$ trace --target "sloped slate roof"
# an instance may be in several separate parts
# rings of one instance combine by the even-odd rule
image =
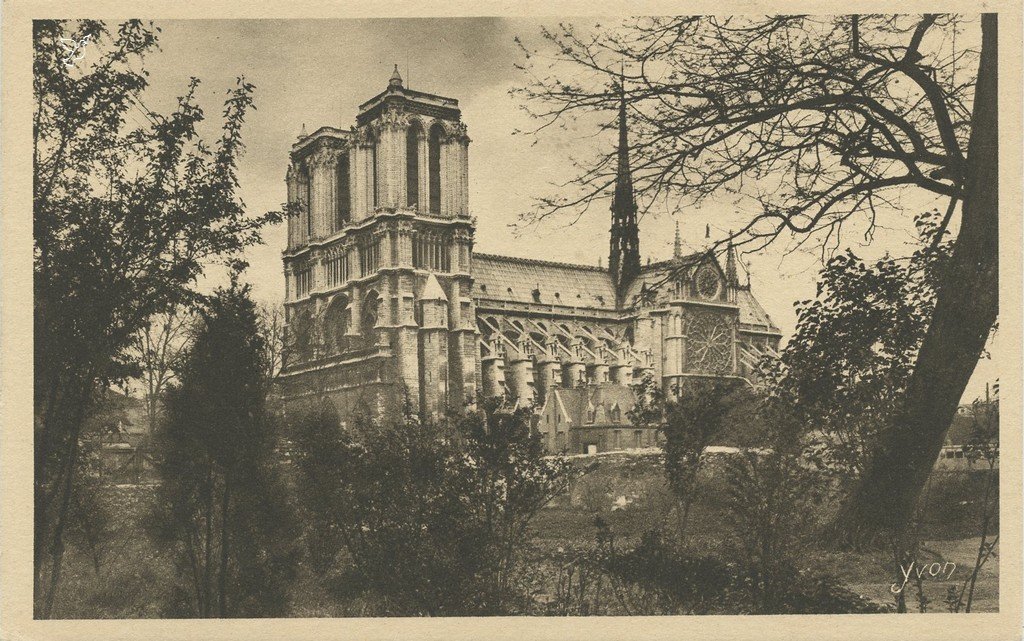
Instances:
[[[615,309],[615,292],[607,270],[599,267],[511,257],[478,253],[474,253],[472,274],[474,278],[473,297],[495,299],[514,302]],[[539,290],[539,302],[534,296],[534,290]]]
[[[746,289],[739,289],[736,294],[740,312],[740,322],[746,324],[766,326],[772,330],[779,331],[769,316],[750,291]]]
[[[665,282],[675,270],[680,269],[689,270],[708,259],[707,255],[695,253],[675,259],[644,265],[641,269],[641,273],[627,288],[624,302],[628,305],[638,296],[645,285],[649,288],[659,285],[667,290],[671,286]]]
[[[473,297],[532,304],[563,305],[613,310],[615,306],[615,293],[608,270],[600,267],[478,253],[474,253],[473,274],[474,278]],[[690,268],[706,260],[715,260],[703,254],[692,254],[677,260],[664,261],[644,266],[640,275],[627,290],[626,298],[627,304],[640,292],[644,282],[651,286],[660,283],[666,288],[665,277],[681,263]],[[779,331],[768,315],[750,291],[742,288],[735,292],[741,323],[765,327],[770,331]],[[535,289],[539,291],[539,301],[533,297]]]
[[[554,393],[564,406],[573,426],[582,426],[589,425],[586,412],[589,405],[603,409],[598,414],[598,420],[597,425],[627,425],[631,423],[627,413],[632,410],[635,403],[635,395],[632,389],[626,386],[610,383],[597,384],[581,388],[555,388]],[[620,411],[620,417],[618,421],[611,421],[609,413],[614,404],[618,404]]]

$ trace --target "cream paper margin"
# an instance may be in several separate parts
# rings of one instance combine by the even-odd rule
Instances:
[[[904,615],[821,615],[555,618],[521,617],[423,619],[406,618],[177,620],[87,620],[39,621],[32,620],[32,255],[31,150],[32,81],[31,19],[36,18],[103,18],[190,19],[508,16],[544,16],[601,17],[690,14],[999,12],[1000,197],[1000,331],[1021,337],[1022,261],[1022,133],[1021,4],[1012,0],[985,2],[903,0],[899,2],[700,0],[669,2],[662,0],[566,0],[499,2],[479,0],[358,2],[264,0],[251,2],[216,0],[204,3],[91,0],[46,1],[10,0],[2,4],[2,91],[0,95],[0,125],[2,129],[2,208],[0,212],[0,507],[0,641],[83,639],[245,639],[251,641],[278,639],[560,639],[645,639],[651,641],[683,638],[784,640],[805,639],[1021,639],[1021,344],[1008,339],[1006,350],[992,355],[999,365],[1001,388],[1001,520],[999,613]]]

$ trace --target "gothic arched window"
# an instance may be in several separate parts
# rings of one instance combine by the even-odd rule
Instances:
[[[341,229],[351,218],[350,170],[350,162],[348,153],[343,153],[338,157],[336,181],[337,179],[337,194],[336,229]]]
[[[407,206],[411,208],[418,208],[419,200],[419,178],[420,174],[419,159],[419,141],[422,134],[422,127],[419,122],[414,120],[407,131],[406,138],[407,193]]]
[[[443,128],[439,123],[435,123],[430,129],[428,139],[428,162],[429,184],[429,212],[439,214],[441,211],[441,177],[440,172],[441,142],[443,135]]]
[[[360,331],[366,346],[370,346],[374,345],[376,341],[376,336],[375,329],[379,318],[380,296],[374,291],[370,291],[365,297],[363,301]]]
[[[294,316],[287,329],[289,347],[287,351],[290,357],[289,361],[303,362],[309,360],[312,356],[313,341],[311,336],[313,328],[311,314],[307,309],[303,309]]]
[[[345,351],[347,344],[347,333],[350,313],[347,298],[339,295],[332,300],[324,315],[324,337],[328,354],[339,354]]]

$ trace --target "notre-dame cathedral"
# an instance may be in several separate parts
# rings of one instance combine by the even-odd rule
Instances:
[[[619,114],[618,173],[612,208],[608,268],[478,253],[473,252],[474,226],[468,199],[468,135],[456,99],[406,89],[396,67],[386,89],[360,106],[353,128],[323,127],[301,136],[292,148],[286,179],[289,204],[288,244],[283,256],[286,283],[286,362],[279,379],[281,393],[289,407],[313,399],[330,399],[345,422],[362,413],[385,418],[410,409],[428,417],[463,411],[482,397],[502,396],[511,407],[533,407],[536,425],[550,451],[593,452],[653,445],[654,430],[634,428],[627,415],[635,400],[630,383],[649,373],[668,390],[679,390],[692,376],[750,377],[761,354],[777,350],[780,332],[739,277],[736,255],[730,246],[723,266],[712,252],[682,255],[678,229],[672,258],[641,263],[624,103]]]

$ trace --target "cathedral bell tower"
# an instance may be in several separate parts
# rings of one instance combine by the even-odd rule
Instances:
[[[626,102],[624,83],[624,75],[620,74],[619,88],[620,96],[618,123],[618,135],[617,170],[613,201],[611,208],[612,218],[610,241],[609,270],[620,305],[629,285],[640,273],[640,260],[637,215],[637,208],[634,197],[630,166],[627,127]]]
[[[457,100],[405,88],[396,64],[385,90],[360,105],[353,128],[321,127],[294,143],[286,178],[292,214],[289,218],[289,243],[284,255],[289,336],[304,348],[292,350],[281,380],[295,379],[295,389],[323,389],[344,418],[368,406],[377,415],[402,408],[428,416],[462,408],[476,392],[476,327],[471,288],[473,225],[468,206],[468,137]]]

